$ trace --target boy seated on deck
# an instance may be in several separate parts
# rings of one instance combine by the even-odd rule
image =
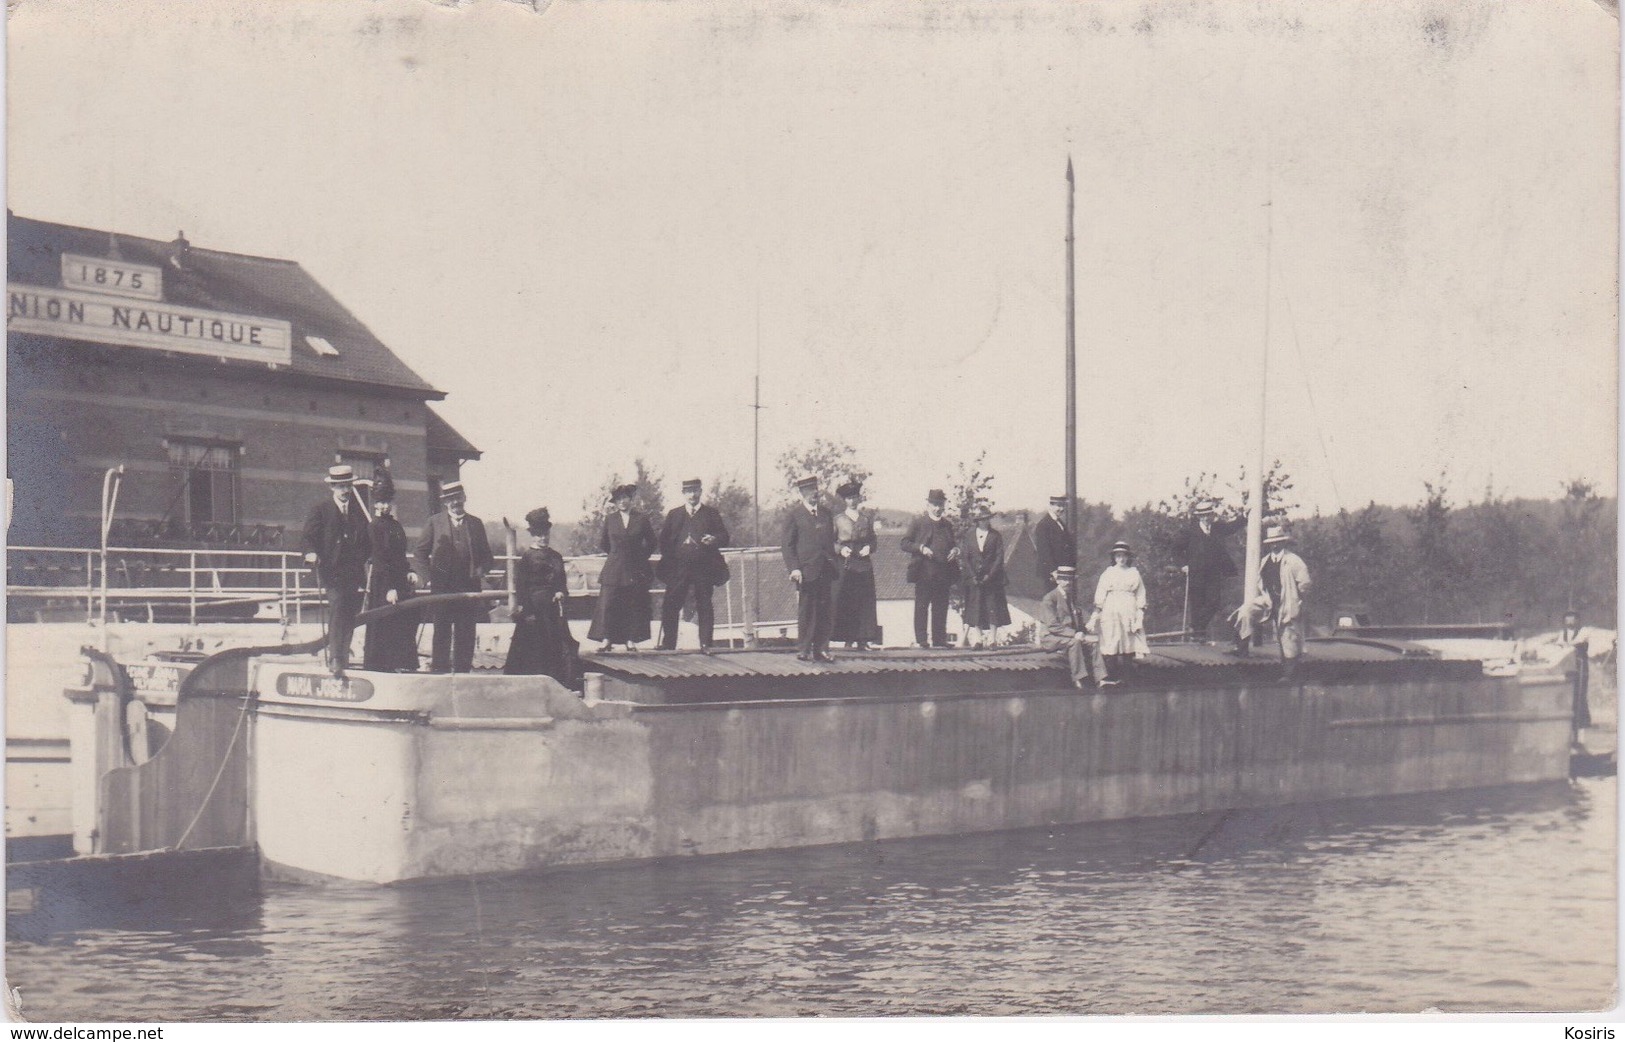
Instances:
[[[1080,690],[1098,681],[1101,686],[1116,684],[1116,680],[1106,679],[1104,664],[1100,657],[1098,637],[1090,634],[1082,618],[1075,598],[1076,568],[1064,565],[1056,568],[1052,574],[1057,586],[1040,601],[1037,633],[1039,646],[1044,650],[1065,653],[1073,686]]]

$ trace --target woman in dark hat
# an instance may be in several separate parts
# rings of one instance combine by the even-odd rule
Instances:
[[[860,509],[862,498],[861,484],[853,479],[837,488],[836,493],[846,504],[845,510],[834,517],[835,545],[839,560],[833,595],[834,606],[831,639],[845,642],[847,647],[865,650],[880,638],[877,610],[873,557],[877,543],[872,513]]]
[[[964,536],[960,557],[963,567],[965,598],[963,617],[965,628],[977,630],[974,646],[984,647],[997,643],[998,629],[1011,624],[1006,592],[1007,579],[1004,562],[1005,547],[1002,534],[991,527],[992,513],[987,506],[978,506],[973,513],[974,527]]]
[[[417,582],[408,562],[407,537],[393,511],[395,488],[390,473],[380,467],[375,473],[371,493],[372,507],[375,517],[370,526],[371,555],[368,563],[367,588],[364,609],[374,609],[408,600]],[[391,672],[412,672],[418,669],[417,633],[418,619],[408,612],[366,624],[364,639],[364,669]]]
[[[1094,620],[1098,623],[1101,654],[1105,662],[1107,677],[1102,683],[1115,684],[1122,678],[1136,655],[1149,655],[1149,648],[1145,634],[1144,621],[1147,599],[1144,581],[1133,561],[1133,551],[1128,543],[1120,540],[1113,545],[1110,552],[1113,563],[1104,570],[1097,584],[1094,603]]]
[[[603,642],[600,651],[607,652],[616,644],[625,644],[628,650],[636,650],[634,644],[651,639],[651,608],[650,589],[652,574],[649,561],[657,546],[654,528],[646,515],[631,509],[637,487],[634,483],[616,486],[611,496],[615,508],[605,518],[601,533],[601,550],[608,555],[600,575],[600,593],[588,639]]]
[[[551,523],[548,508],[543,507],[527,513],[525,521],[533,541],[515,563],[515,625],[504,669],[505,674],[547,675],[567,686],[573,686],[576,674],[574,658],[575,644],[569,633],[564,610],[567,593],[567,577],[563,557],[549,545]]]

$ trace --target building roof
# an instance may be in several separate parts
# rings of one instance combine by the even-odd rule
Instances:
[[[426,408],[426,443],[427,451],[430,456],[454,457],[459,460],[477,460],[483,454],[448,423],[432,408]]]
[[[189,246],[180,268],[171,263],[176,243],[46,222],[8,214],[8,281],[50,288],[61,286],[61,253],[111,258],[115,242],[118,259],[163,268],[164,300],[173,304],[288,321],[293,330],[292,373],[411,392],[428,400],[446,397],[405,364],[295,261],[257,257]],[[212,364],[231,366],[256,365],[250,362],[220,360]],[[306,338],[323,340],[333,349],[324,352]]]

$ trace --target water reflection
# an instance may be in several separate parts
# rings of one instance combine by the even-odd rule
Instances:
[[[1401,799],[1349,802],[1004,834],[733,856],[387,888],[269,886],[227,919],[169,921],[163,929],[98,927],[10,944],[8,972],[32,1016],[51,1019],[369,1019],[662,1016],[1405,1011],[1424,1009],[1584,1009],[1610,1005],[1614,968],[1614,781],[1610,779]]]

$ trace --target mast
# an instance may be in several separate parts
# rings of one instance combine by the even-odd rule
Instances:
[[[747,649],[754,649],[758,644],[757,627],[760,599],[761,539],[759,450],[760,444],[760,413],[762,408],[760,394],[761,350],[760,323],[760,292],[758,286],[756,303],[755,371],[753,381],[754,392],[753,399],[753,548],[749,558],[751,578],[750,595],[745,597],[744,644]]]
[[[1264,472],[1266,464],[1267,420],[1267,387],[1270,329],[1270,308],[1273,236],[1273,218],[1272,199],[1266,198],[1266,241],[1263,344],[1260,357],[1258,432],[1258,452],[1249,487],[1246,558],[1243,586],[1243,603],[1240,615],[1242,638],[1250,639],[1254,626],[1252,606],[1259,595],[1259,572],[1261,561],[1262,524],[1265,507],[1264,498]]]
[[[1076,402],[1077,392],[1075,307],[1074,228],[1075,184],[1072,160],[1068,155],[1066,177],[1068,188],[1066,238],[1066,338],[1065,385],[1066,389],[1065,418],[1065,495],[1067,500],[1068,520],[1074,543],[1074,556],[1078,551],[1077,543],[1080,524],[1077,494],[1076,429]]]

